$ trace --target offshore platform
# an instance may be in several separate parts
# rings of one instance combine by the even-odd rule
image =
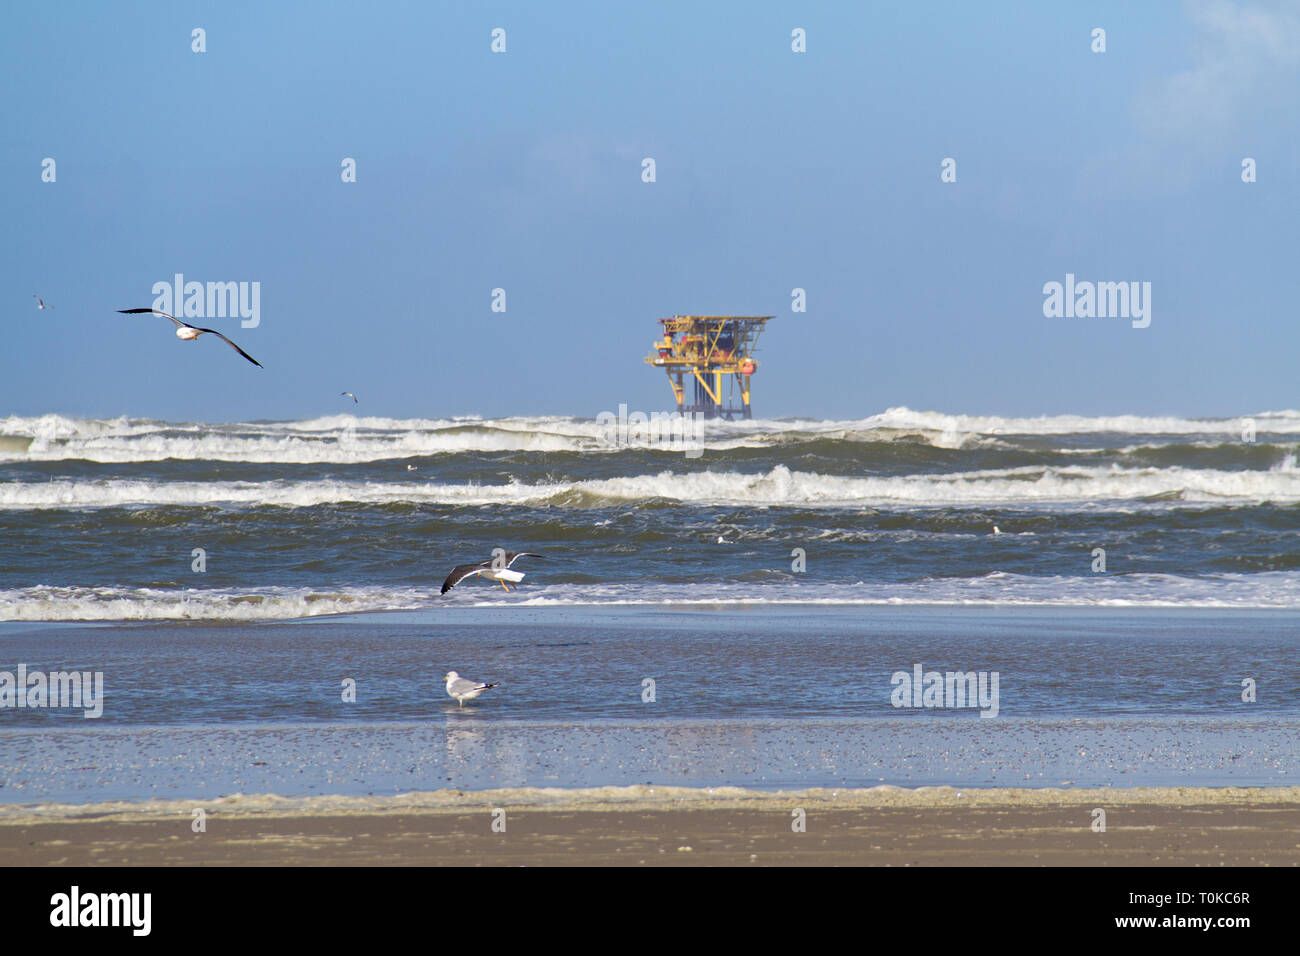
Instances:
[[[654,351],[643,360],[648,364],[665,369],[680,413],[702,413],[709,418],[751,418],[751,378],[759,365],[752,357],[765,323],[774,316],[675,316],[658,320],[663,326],[663,338],[651,343]],[[691,376],[694,403],[686,404],[686,376]],[[724,379],[729,386],[724,400]],[[740,404],[735,404],[738,391]]]

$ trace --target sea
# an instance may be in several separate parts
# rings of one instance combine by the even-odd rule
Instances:
[[[43,416],[0,418],[0,672],[75,670],[104,675],[101,715],[74,708],[0,706],[0,804],[234,794],[389,793],[446,788],[659,784],[762,787],[900,785],[1010,786],[1293,785],[1300,708],[1300,410],[1219,418],[960,415],[895,408],[857,420],[707,421],[694,443],[575,417],[397,419],[348,414],[301,421],[209,423]],[[997,708],[915,704],[897,676],[934,671],[999,675]],[[453,566],[491,559],[495,549],[525,552],[516,589],[474,577],[440,593]],[[446,671],[500,684],[462,707],[443,692]]]

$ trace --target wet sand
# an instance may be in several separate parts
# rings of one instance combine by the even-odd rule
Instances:
[[[206,805],[205,833],[192,830],[196,804],[178,802],[6,808],[0,820],[0,865],[285,865],[558,866],[593,865],[1150,866],[1300,866],[1300,788],[1142,788],[1130,790],[969,790],[883,787],[849,791],[811,790],[781,793],[720,789],[630,787],[569,791],[555,790],[443,791],[390,798],[318,798],[234,797]],[[1094,809],[1106,809],[1106,832],[1093,832]],[[795,809],[803,809],[806,831],[794,832]]]
[[[439,790],[477,791],[527,787],[585,788],[637,784],[689,787],[728,785],[763,790],[897,786],[1128,788],[1139,786],[1270,787],[1293,781],[1299,718],[1113,718],[1101,720],[907,718],[704,721],[645,720],[548,722],[497,721],[490,701],[418,723],[189,727],[82,727],[0,731],[0,805],[48,803],[90,804],[111,800],[184,799],[205,805],[228,794],[368,796]]]

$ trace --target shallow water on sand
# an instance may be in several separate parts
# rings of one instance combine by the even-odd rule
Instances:
[[[961,609],[725,606],[686,608],[504,608],[370,615],[281,624],[0,625],[0,669],[102,671],[106,702],[97,726],[406,721],[432,718],[454,703],[443,692],[441,679],[449,669],[475,680],[503,682],[469,705],[485,720],[765,719],[923,717],[933,708],[894,707],[895,673],[972,672],[998,675],[998,713],[1004,717],[1203,716],[1300,716],[1300,612],[1203,612],[1120,609]],[[8,709],[2,713],[7,727],[88,725],[75,709]],[[1243,679],[1257,684],[1257,702],[1241,701]],[[356,681],[355,702],[343,701],[343,680]],[[653,679],[653,704],[642,700]],[[975,719],[981,707],[962,711]]]
[[[1204,612],[1119,609],[808,608],[733,606],[681,608],[470,608],[268,624],[6,625],[0,628],[0,669],[103,671],[103,716],[86,720],[76,708],[0,711],[0,801],[137,799],[150,796],[209,797],[234,792],[389,793],[446,787],[599,786],[645,783],[758,787],[906,785],[1002,786],[1281,785],[1293,783],[1300,716],[1300,614],[1289,612]],[[923,671],[997,673],[996,707],[896,707],[900,673],[910,676],[918,664]],[[502,684],[461,709],[444,694],[440,677],[448,670]],[[1242,680],[1255,681],[1257,701],[1242,702]],[[343,701],[344,680],[355,680],[356,702]]]

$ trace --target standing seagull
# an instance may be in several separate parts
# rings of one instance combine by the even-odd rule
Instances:
[[[354,393],[347,391],[345,391],[340,394],[343,396],[351,397],[355,403],[353,404],[358,403],[358,400]]]
[[[444,594],[466,577],[478,575],[500,583],[505,590],[510,590],[506,582],[517,583],[523,579],[525,573],[509,570],[515,559],[525,556],[544,557],[538,554],[523,552],[501,552],[498,557],[476,564],[469,564],[455,567],[442,585],[441,593]]]
[[[488,689],[499,686],[499,682],[487,683],[478,683],[460,677],[456,671],[450,671],[444,678],[447,694],[458,700],[461,707],[466,699],[472,700]]]
[[[164,312],[148,308],[117,310],[121,314],[151,314],[167,318],[177,326],[175,335],[183,340],[196,340],[201,334],[208,333],[215,335],[223,340],[248,361],[260,368],[264,367],[223,334],[215,330],[193,326]]]
[[[39,310],[53,309],[54,307],[50,305],[45,304],[41,298],[37,295],[33,294],[33,296],[37,301]]]

